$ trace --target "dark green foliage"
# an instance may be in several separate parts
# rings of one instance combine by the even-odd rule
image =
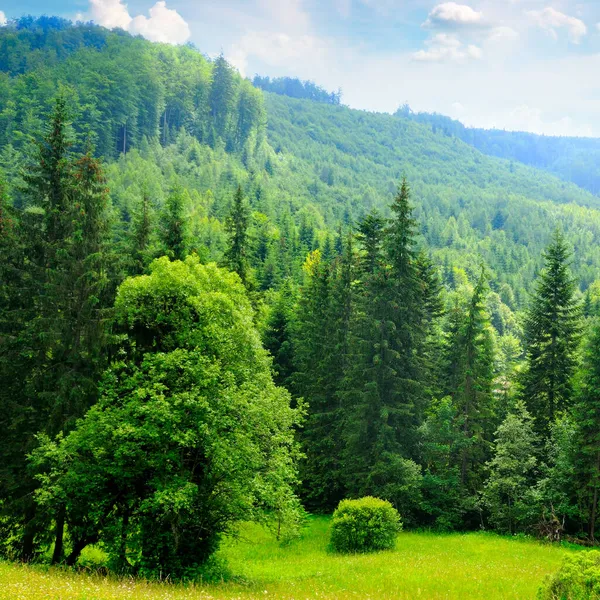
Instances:
[[[225,226],[229,237],[228,246],[225,252],[224,257],[225,263],[228,268],[238,274],[244,285],[249,285],[249,240],[248,231],[250,216],[250,212],[244,197],[241,187],[238,185],[233,201]]]
[[[43,432],[53,436],[70,428],[94,402],[97,396],[97,379],[105,363],[105,308],[110,301],[107,280],[105,247],[108,230],[108,202],[105,178],[99,163],[88,154],[80,157],[71,154],[69,130],[64,99],[59,98],[43,139],[38,146],[36,159],[24,176],[31,209],[22,216],[21,241],[23,254],[14,264],[20,282],[11,290],[18,295],[12,301],[11,334],[2,339],[2,412],[6,445],[12,455],[5,474],[8,489],[4,507],[8,514],[14,550],[27,560],[34,557],[45,534],[33,504],[34,483],[25,470],[26,455],[34,447],[36,434]],[[54,561],[60,560],[62,553],[62,525],[60,514],[57,521]],[[19,379],[14,377],[15,368],[20,374]]]
[[[330,545],[334,551],[342,553],[368,552],[391,549],[395,546],[396,537],[402,526],[398,512],[389,502],[373,497],[365,497],[357,500],[342,500],[334,513],[331,528]]]
[[[576,366],[576,351],[580,337],[581,323],[581,310],[575,295],[576,285],[569,268],[570,252],[562,234],[557,229],[545,254],[545,267],[540,276],[530,302],[525,321],[526,366],[522,379],[522,396],[531,414],[536,415],[536,425],[539,432],[547,436],[551,425],[557,416],[563,413],[572,403],[572,380]]]
[[[188,203],[189,198],[187,193],[181,186],[175,186],[167,198],[165,204],[165,208],[162,217],[162,224],[161,239],[166,255],[177,260],[182,260],[185,258],[189,244],[188,221]],[[142,221],[139,223],[138,244],[145,244],[138,252],[142,252],[146,249],[148,242],[142,236],[147,236],[143,228],[148,226],[146,222],[149,219],[148,208],[142,207]]]
[[[599,551],[580,552],[576,556],[566,557],[558,572],[549,578],[540,589],[537,596],[538,600],[598,600],[600,596],[600,552]]]
[[[493,336],[485,305],[486,296],[488,289],[484,270],[465,305],[457,298],[449,316],[448,338],[445,360],[445,393],[450,396],[456,411],[457,428],[462,432],[463,438],[459,459],[460,469],[460,482],[466,494],[472,495],[482,483],[482,466],[487,457],[494,427],[494,401],[492,393],[493,367]]]
[[[587,532],[591,540],[596,540],[596,527],[598,508],[598,498],[600,486],[600,324],[596,320],[591,329],[591,333],[585,347],[584,360],[580,374],[580,385],[576,395],[575,404],[573,412],[577,426],[576,435],[576,467],[577,479],[580,489],[580,500],[587,522]]]

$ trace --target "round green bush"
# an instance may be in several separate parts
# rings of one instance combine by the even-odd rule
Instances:
[[[538,600],[600,600],[600,551],[583,551],[574,556],[567,557],[558,572],[553,576],[547,579],[545,583],[538,592]]]
[[[344,500],[340,502],[333,516],[330,543],[332,550],[343,553],[366,552],[394,548],[396,536],[402,527],[401,519],[396,509],[387,501],[372,497],[365,497],[357,500]]]

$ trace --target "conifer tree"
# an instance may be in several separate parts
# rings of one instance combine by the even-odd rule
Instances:
[[[249,254],[249,235],[248,231],[250,219],[250,210],[245,200],[241,187],[238,185],[233,201],[231,209],[226,221],[226,228],[229,238],[228,245],[224,257],[226,266],[231,270],[238,274],[244,285],[249,286],[250,267],[248,258]]]
[[[188,198],[187,193],[180,185],[175,185],[166,200],[162,221],[162,233],[161,231],[162,242],[169,257],[176,260],[183,260],[187,253],[189,242],[187,210],[188,208]]]
[[[580,483],[580,490],[583,506],[586,512],[588,534],[590,539],[594,542],[598,510],[598,503],[600,488],[600,322],[596,320],[592,328],[590,337],[586,345],[583,364],[580,376],[581,384],[575,399],[574,413],[576,426],[576,452],[577,478]]]
[[[308,403],[308,413],[305,425],[301,433],[301,438],[306,458],[302,467],[303,493],[307,506],[313,509],[331,510],[343,496],[340,472],[340,442],[339,427],[341,419],[337,394],[339,387],[339,374],[334,367],[337,358],[336,345],[336,316],[333,301],[333,264],[323,258],[320,249],[309,253],[304,265],[305,281],[300,298],[294,328],[294,350],[295,372],[292,379],[292,388],[296,397],[302,397]]]
[[[384,495],[398,505],[406,503],[408,490],[413,490],[421,474],[409,458],[411,447],[416,438],[415,405],[422,391],[417,380],[420,370],[420,359],[416,354],[422,339],[422,296],[416,263],[415,226],[410,205],[408,184],[404,180],[392,205],[393,218],[385,225],[377,214],[369,214],[359,226],[358,238],[362,251],[360,263],[361,287],[356,299],[356,317],[353,324],[351,359],[344,396],[348,412],[346,462],[349,489],[355,494]]]
[[[472,494],[478,489],[481,482],[481,467],[487,458],[486,450],[494,429],[493,420],[494,415],[492,387],[493,375],[493,340],[490,329],[489,317],[485,308],[487,285],[485,272],[483,269],[465,310],[458,303],[450,313],[450,323],[445,362],[446,380],[446,393],[451,397],[457,412],[457,421],[466,443],[462,447],[459,459],[460,467],[460,481],[466,493]]]
[[[562,234],[557,229],[545,254],[545,266],[538,279],[535,291],[531,298],[525,321],[526,365],[521,382],[522,397],[535,421],[538,432],[547,437],[554,419],[568,408],[572,400],[572,379],[576,366],[576,350],[579,342],[581,310],[575,296],[576,286],[569,269],[570,252]]]
[[[496,432],[494,455],[488,464],[489,476],[485,484],[482,498],[490,513],[490,520],[500,531],[513,534],[526,524],[529,510],[528,494],[535,481],[537,461],[537,439],[533,429],[533,422],[523,403],[517,403],[515,411],[507,416]]]
[[[152,233],[154,222],[154,217],[150,197],[146,189],[143,189],[139,204],[133,216],[131,225],[130,238],[131,257],[133,262],[133,275],[138,275],[143,273],[148,265],[151,254]]]
[[[32,204],[43,209],[40,223],[34,222],[23,230],[26,252],[24,264],[26,268],[25,286],[21,294],[24,298],[15,320],[21,325],[12,339],[16,341],[10,352],[21,375],[18,382],[9,380],[3,390],[3,416],[8,422],[5,431],[16,448],[11,466],[14,485],[6,508],[12,512],[13,536],[17,541],[17,551],[22,559],[29,560],[36,554],[36,537],[43,528],[38,520],[44,517],[35,513],[32,493],[36,485],[24,468],[26,456],[35,443],[35,435],[41,432],[54,436],[71,428],[96,399],[98,376],[105,361],[103,308],[108,302],[104,250],[107,228],[107,189],[100,165],[89,154],[77,159],[70,153],[69,129],[65,101],[58,98],[44,140],[39,144],[36,161],[24,177],[27,194]],[[62,559],[62,521],[57,519],[53,562]]]
[[[277,296],[272,306],[263,340],[263,344],[273,358],[273,379],[276,385],[291,389],[291,378],[294,372],[294,348],[293,321],[297,300],[297,291],[291,279],[286,279],[277,292]]]

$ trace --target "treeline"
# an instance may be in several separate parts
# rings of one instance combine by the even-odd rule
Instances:
[[[340,89],[336,92],[329,92],[320,86],[311,81],[302,81],[298,78],[280,77],[272,79],[268,76],[263,77],[256,74],[252,81],[254,86],[265,91],[294,98],[305,99],[326,104],[339,105],[341,101],[342,94]]]
[[[485,265],[472,283],[465,279],[451,290],[441,285],[438,270],[418,247],[408,185],[404,180],[392,204],[390,220],[371,212],[358,224],[357,229],[307,256],[304,283],[295,295],[282,288],[273,309],[265,343],[273,355],[277,380],[309,403],[308,417],[300,435],[307,461],[301,463],[302,497],[310,510],[329,512],[342,498],[372,495],[388,499],[399,509],[406,524],[446,530],[490,528],[503,533],[533,533],[555,540],[568,536],[595,542],[600,464],[598,389],[600,326],[597,310],[588,302],[583,307],[569,268],[570,253],[561,233],[556,231],[544,255],[544,265],[525,313],[523,336],[504,333],[495,321]]]
[[[294,491],[298,446],[293,435],[301,420],[302,408],[292,408],[288,392],[273,385],[270,359],[262,347],[247,294],[239,278],[214,263],[202,264],[194,248],[185,212],[187,193],[175,184],[163,205],[160,224],[154,217],[149,190],[143,191],[125,232],[111,210],[103,167],[90,151],[82,155],[75,149],[65,100],[60,96],[45,131],[22,176],[25,205],[17,209],[9,199],[4,181],[0,181],[0,408],[0,551],[5,557],[27,561],[42,560],[51,547],[50,562],[75,565],[87,545],[100,543],[108,554],[108,565],[113,571],[151,577],[197,578],[199,568],[216,550],[221,536],[242,519],[276,524],[280,536],[295,528],[302,510]],[[232,233],[228,255],[233,262],[240,245]]]
[[[166,44],[152,44],[123,32],[109,30],[90,24],[65,25],[61,20],[43,17],[37,19],[25,18],[11,22],[0,30],[0,147],[22,150],[32,135],[40,132],[47,108],[59,90],[69,97],[73,108],[81,116],[75,125],[82,145],[91,140],[98,155],[109,160],[140,146],[143,139],[159,139],[163,145],[170,144],[181,129],[213,147],[221,143],[228,151],[252,153],[263,140],[266,121],[262,95],[229,65],[222,56],[211,62],[191,47],[176,48]]]
[[[599,295],[595,287],[583,299],[569,270],[570,252],[560,232],[554,233],[521,329],[511,310],[489,286],[487,268],[481,264],[475,277],[454,268],[452,283],[445,283],[421,241],[407,181],[401,183],[386,217],[372,210],[355,224],[319,236],[311,227],[276,226],[256,213],[242,185],[230,186],[230,201],[219,217],[193,216],[209,198],[195,198],[175,180],[157,214],[151,186],[128,188],[128,219],[113,210],[103,167],[91,154],[76,151],[65,100],[59,97],[45,132],[21,177],[24,205],[15,207],[2,186],[0,213],[0,400],[1,452],[0,525],[3,555],[24,560],[40,559],[52,548],[52,563],[76,564],[87,545],[101,543],[113,571],[150,576],[193,577],[239,520],[265,521],[282,540],[297,533],[303,506],[312,511],[330,511],[341,498],[372,494],[389,500],[399,509],[406,525],[458,530],[486,527],[505,533],[524,532],[594,541],[600,476],[598,432]],[[222,246],[213,249],[202,243],[210,229],[220,231]]]
[[[396,115],[430,126],[434,133],[457,138],[476,148],[484,154],[518,162],[548,171],[566,181],[572,182],[596,195],[600,194],[600,173],[597,166],[600,158],[600,141],[596,138],[554,137],[522,132],[466,127],[460,122],[449,117],[435,113],[414,113],[408,105],[403,105],[396,111]]]

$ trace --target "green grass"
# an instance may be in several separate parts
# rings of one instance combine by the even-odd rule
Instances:
[[[225,541],[220,553],[228,562],[235,581],[203,586],[181,586],[115,579],[55,570],[0,563],[0,600],[56,599],[65,600],[103,600],[132,599],[165,600],[274,598],[287,599],[344,599],[349,598],[396,599],[499,599],[534,598],[543,578],[557,569],[564,556],[576,550],[542,544],[531,540],[511,539],[483,533],[441,535],[430,533],[400,533],[395,551],[364,555],[337,556],[327,552],[327,532],[329,520],[325,518],[311,518],[302,538],[287,547],[280,547],[269,533],[257,526],[244,526],[241,539]]]

